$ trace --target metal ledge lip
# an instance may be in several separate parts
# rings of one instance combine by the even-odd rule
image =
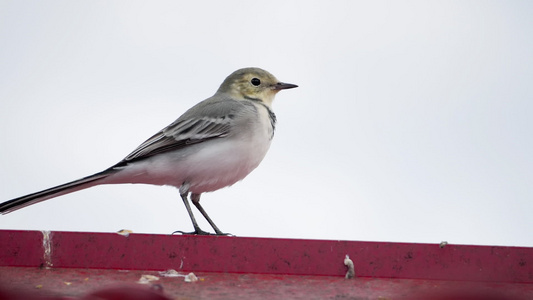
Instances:
[[[41,275],[52,270],[57,274],[77,274],[81,272],[101,272],[100,278],[117,278],[118,270],[128,270],[129,274],[160,271],[173,269],[181,273],[193,272],[220,284],[224,293],[238,293],[235,282],[253,287],[271,290],[275,286],[290,286],[303,288],[310,295],[319,296],[317,289],[322,281],[332,288],[323,288],[324,292],[335,290],[336,285],[346,295],[364,296],[372,295],[369,286],[374,286],[371,290],[392,291],[397,295],[399,291],[420,287],[480,284],[494,291],[516,292],[514,296],[533,297],[533,248],[519,247],[454,245],[350,241],[209,236],[195,236],[144,234],[131,234],[124,236],[114,233],[17,231],[0,229],[0,279],[0,285],[11,274],[13,285],[26,286],[17,277],[37,277],[47,282],[48,276]],[[356,278],[352,280],[343,279],[347,269],[343,262],[347,254],[354,261]],[[366,289],[349,289],[365,282]],[[183,286],[181,291],[188,290]]]
[[[355,264],[356,276],[361,277],[502,282],[533,283],[533,248],[521,247],[449,245],[442,247],[436,244],[399,243],[322,240],[257,238],[242,237],[135,234],[124,236],[114,233],[50,232],[46,241],[47,234],[39,231],[22,231],[0,230],[0,266],[34,267],[111,269],[134,270],[158,270],[175,269],[179,271],[295,275],[341,276],[346,273],[344,258],[348,254]]]

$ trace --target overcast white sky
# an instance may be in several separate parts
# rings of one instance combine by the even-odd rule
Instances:
[[[194,104],[212,95],[225,77],[238,68],[256,66],[270,71],[282,81],[298,84],[300,88],[280,92],[273,106],[279,120],[273,145],[262,164],[240,184],[202,196],[202,203],[221,230],[240,236],[414,242],[533,246],[533,89],[533,2],[529,1],[187,1],[0,1],[0,202],[101,171],[115,163]],[[16,229],[113,232],[125,228],[140,233],[169,233],[176,230],[193,230],[176,188],[141,185],[117,185],[97,187],[53,199],[0,217],[1,229]],[[202,219],[202,229],[211,229]]]

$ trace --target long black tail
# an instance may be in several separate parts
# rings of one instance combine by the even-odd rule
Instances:
[[[6,214],[25,207],[31,205],[38,203],[45,200],[91,187],[103,183],[98,181],[108,176],[116,171],[111,168],[104,171],[64,184],[41,191],[7,201],[0,204],[0,214]]]

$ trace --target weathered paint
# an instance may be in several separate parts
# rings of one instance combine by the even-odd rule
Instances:
[[[343,260],[347,253],[355,264],[356,276],[365,277],[456,280],[533,283],[533,248],[520,247],[447,245],[442,248],[437,244],[396,243],[319,240],[252,238],[217,236],[196,236],[141,234],[131,234],[127,237],[111,233],[52,232],[50,236],[51,251],[49,260],[54,268],[81,268],[155,270],[173,269],[186,271],[302,275],[344,276],[346,269]],[[43,233],[34,231],[0,231],[0,266],[46,266],[43,244]]]
[[[52,232],[47,235],[37,231],[0,231],[0,292],[12,290],[46,295],[81,296],[109,286],[121,286],[135,283],[142,274],[156,274],[158,270],[174,269],[184,274],[192,271],[202,279],[195,283],[184,283],[182,278],[163,278],[156,284],[161,284],[166,294],[175,297],[195,297],[213,299],[234,298],[332,298],[404,299],[425,297],[436,299],[469,294],[471,299],[482,299],[488,295],[499,295],[497,299],[533,299],[533,248],[519,247],[449,245],[401,243],[228,237],[220,236],[195,236],[140,234],[125,236],[109,233]],[[343,260],[347,254],[354,261],[356,278],[351,280],[343,279],[347,270]],[[36,285],[43,288],[36,291]]]

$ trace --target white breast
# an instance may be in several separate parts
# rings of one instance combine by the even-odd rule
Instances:
[[[204,147],[194,155],[190,156],[190,165],[188,168],[190,176],[191,191],[195,193],[200,193],[214,191],[224,187],[229,186],[243,179],[258,166],[265,156],[271,144],[272,128],[267,110],[263,107],[257,105],[259,116],[256,123],[250,124],[249,128],[244,128],[242,133],[227,139],[213,140],[212,144],[208,147]]]

